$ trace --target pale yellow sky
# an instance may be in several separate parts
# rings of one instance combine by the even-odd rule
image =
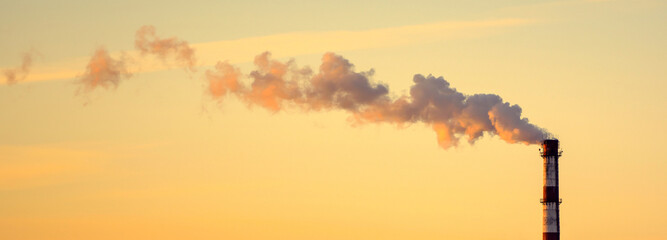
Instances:
[[[360,71],[375,70],[373,81],[388,84],[392,97],[408,93],[414,74],[443,76],[462,94],[493,93],[523,108],[523,116],[558,135],[564,151],[560,171],[562,239],[664,239],[667,192],[666,158],[660,150],[665,133],[667,57],[666,4],[662,1],[515,1],[308,2],[278,1],[159,3],[118,1],[111,3],[20,1],[0,8],[0,32],[5,38],[0,38],[0,65],[3,70],[21,65],[21,53],[34,49],[37,53],[26,81],[0,87],[0,237],[8,239],[512,239],[535,239],[541,236],[542,163],[537,146],[505,143],[496,136],[485,136],[475,144],[445,150],[439,147],[433,130],[427,125],[352,124],[349,114],[341,110],[304,112],[293,108],[274,113],[229,96],[219,103],[206,94],[204,74],[215,62],[229,60],[246,75],[253,71],[252,58],[266,50],[282,62],[291,58],[299,65],[318,69],[322,55],[330,50],[345,57]],[[124,51],[135,58],[132,78],[122,80],[116,89],[100,89],[78,96],[76,78],[85,72],[85,64],[98,46],[104,46],[116,56]],[[154,25],[159,36],[186,40],[196,49],[198,72],[184,72],[170,57],[163,61],[139,57],[134,48],[135,31],[144,25]]]
[[[197,56],[200,66],[210,66],[222,60],[234,63],[251,62],[256,54],[266,51],[268,45],[272,49],[278,49],[280,53],[274,56],[287,58],[310,54],[318,54],[329,51],[344,51],[381,48],[428,43],[449,39],[472,38],[487,35],[509,27],[527,25],[536,21],[529,19],[496,19],[492,20],[464,21],[450,21],[358,31],[299,32],[288,33],[223,41],[191,44],[198,52]],[[77,57],[72,59],[68,59],[46,63],[41,66],[33,68],[24,81],[38,81],[72,79],[80,75],[90,57]],[[131,68],[134,73],[166,70],[173,66],[153,58],[142,56],[136,51],[119,51],[112,55],[118,58],[124,54],[134,60]]]

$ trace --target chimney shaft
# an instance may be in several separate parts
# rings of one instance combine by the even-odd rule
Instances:
[[[556,139],[543,140],[542,149],[542,154],[544,165],[544,175],[543,198],[541,202],[543,205],[543,240],[560,240],[560,225],[559,206],[562,201],[559,197],[558,160],[561,154],[559,150],[559,141]]]

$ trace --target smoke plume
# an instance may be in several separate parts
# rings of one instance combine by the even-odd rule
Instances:
[[[441,147],[446,148],[457,146],[462,136],[466,136],[469,142],[473,143],[486,133],[498,136],[507,142],[514,143],[536,144],[549,135],[546,131],[530,123],[527,118],[521,118],[522,110],[519,106],[504,102],[500,96],[493,94],[484,94],[464,95],[451,86],[443,77],[425,76],[417,74],[413,78],[414,85],[411,87],[409,96],[402,96],[394,100],[385,97],[371,105],[367,105],[364,109],[355,113],[357,120],[371,122],[388,122],[397,124],[414,123],[420,122],[432,125],[437,135],[438,142]]]
[[[5,77],[5,81],[7,85],[11,85],[23,80],[28,76],[32,63],[32,58],[33,52],[23,53],[23,57],[21,66],[11,69],[4,69],[3,73]]]
[[[156,56],[164,61],[169,56],[174,56],[174,57],[178,63],[192,72],[194,72],[196,64],[195,51],[187,42],[174,37],[171,38],[161,39],[156,35],[155,27],[147,25],[148,26],[142,26],[136,33],[135,46],[143,55],[147,54],[151,54]]]
[[[126,69],[126,60],[122,57],[118,60],[111,57],[105,48],[99,47],[95,52],[88,63],[85,72],[78,80],[82,87],[81,89],[87,92],[91,91],[99,87],[106,88],[116,88],[121,80],[131,77],[133,75]]]
[[[357,123],[388,123],[400,126],[419,123],[431,126],[436,133],[438,144],[445,149],[457,146],[462,139],[466,139],[471,144],[485,135],[495,135],[509,143],[536,144],[550,136],[547,131],[529,122],[528,118],[522,117],[522,107],[505,102],[500,96],[493,94],[481,94],[467,95],[457,91],[442,77],[415,75],[408,95],[392,97],[387,85],[371,81],[374,71],[357,71],[347,59],[333,53],[324,53],[317,73],[307,67],[300,67],[292,60],[285,62],[272,59],[270,52],[265,52],[255,57],[254,64],[257,68],[246,76],[236,67],[226,62],[218,62],[213,68],[205,72],[208,94],[214,99],[220,102],[227,96],[235,96],[250,106],[257,105],[275,113],[286,108],[294,108],[306,111],[339,110],[347,111]],[[135,45],[142,54],[152,54],[164,60],[171,56],[190,71],[194,71],[195,63],[194,49],[189,46],[187,42],[174,38],[161,39],[157,37],[153,26],[144,26],[137,31]],[[121,80],[131,77],[124,58],[112,59],[104,48],[99,48],[89,62],[85,73],[79,80],[84,90],[90,91],[99,87],[108,88],[116,88]],[[250,79],[250,83],[246,84],[241,80],[246,77]],[[29,57],[23,68],[27,72]]]
[[[240,80],[242,76],[240,70],[225,62],[218,63],[214,70],[207,71],[208,91],[213,98],[220,101],[227,95],[231,94],[251,105],[258,105],[276,113],[286,107],[294,107],[306,110],[324,110],[339,109],[347,111],[360,123],[390,123],[398,125],[422,123],[432,126],[436,134],[439,145],[445,149],[457,146],[461,138],[466,138],[471,144],[486,134],[495,135],[510,143],[536,144],[548,136],[547,131],[530,123],[527,118],[521,117],[522,109],[517,105],[511,105],[496,94],[482,94],[466,95],[451,87],[449,82],[442,77],[415,75],[409,95],[393,98],[389,96],[388,86],[371,82],[373,70],[366,72],[357,72],[349,61],[341,56],[331,53],[324,54],[319,70],[315,75],[308,67],[298,68],[292,59],[285,63],[270,59],[270,53],[266,52],[254,58],[257,70],[250,72],[251,83],[247,86]]]

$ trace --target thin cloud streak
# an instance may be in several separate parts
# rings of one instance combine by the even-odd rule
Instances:
[[[535,20],[527,19],[508,18],[504,19],[472,21],[450,21],[425,24],[357,31],[297,32],[249,38],[193,44],[189,45],[192,50],[197,52],[197,61],[185,51],[165,52],[165,56],[175,54],[179,62],[187,67],[204,66],[212,66],[221,58],[227,59],[231,63],[251,62],[254,55],[258,52],[262,52],[268,49],[280,49],[280,52],[274,53],[274,57],[296,56],[310,54],[314,54],[331,51],[337,52],[363,49],[382,48],[434,42],[450,39],[471,38],[481,37],[495,33],[499,30],[515,26],[534,24]],[[32,70],[30,75],[23,81],[27,82],[72,79],[80,75],[80,70],[86,67],[89,57],[78,58],[45,64]],[[129,70],[134,73],[151,72],[169,69],[161,59],[143,59],[140,66]],[[125,56],[131,59],[140,59],[143,53],[139,50],[124,52]],[[121,57],[121,52],[109,52],[112,59]],[[154,38],[153,41],[160,40],[164,41],[165,39]],[[181,41],[174,38],[176,42]]]
[[[67,144],[45,144],[43,145],[0,145],[0,150],[3,154],[3,160],[0,164],[0,192],[27,189],[36,187],[51,186],[69,182],[97,170],[97,166],[88,159],[102,159],[104,155],[102,152],[86,150]]]

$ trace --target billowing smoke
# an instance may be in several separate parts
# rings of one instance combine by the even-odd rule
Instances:
[[[284,63],[270,59],[270,53],[266,52],[257,56],[254,62],[257,68],[248,76],[253,79],[249,87],[244,86],[240,79],[241,75],[239,70],[226,63],[217,63],[215,71],[207,70],[207,79],[209,83],[209,91],[215,99],[219,100],[228,93],[234,93],[247,102],[259,105],[273,111],[278,111],[287,106],[294,106],[306,109],[318,110],[327,109],[345,109],[357,113],[363,106],[370,106],[377,100],[388,94],[388,88],[383,85],[373,85],[369,79],[373,72],[355,72],[354,67],[348,60],[332,53],[326,53],[323,57],[319,72],[313,76],[312,70],[307,67],[300,68],[291,60]]]
[[[121,80],[126,79],[133,75],[127,70],[126,61],[122,56],[120,59],[115,59],[111,57],[105,48],[99,47],[95,52],[88,63],[84,74],[79,77],[78,81],[81,85],[81,90],[88,92],[100,87],[107,89],[110,88],[116,88]]]
[[[462,136],[466,136],[469,142],[473,143],[485,134],[497,135],[502,139],[510,143],[536,144],[549,135],[546,131],[530,123],[527,118],[521,118],[522,110],[519,106],[504,102],[500,96],[493,94],[486,94],[464,95],[451,86],[443,77],[425,76],[417,74],[413,79],[414,84],[411,88],[409,96],[402,96],[394,100],[385,97],[367,106],[354,114],[360,121],[377,122],[389,122],[398,124],[411,123],[424,123],[431,124],[437,135],[438,143],[444,148],[456,146]]]
[[[322,63],[319,69],[319,73],[312,77],[307,85],[306,91],[307,95],[307,104],[312,108],[318,109],[323,108],[327,109],[332,108],[339,108],[348,110],[355,113],[368,107],[374,105],[388,94],[388,87],[384,85],[375,85],[371,83],[369,79],[373,74],[373,70],[366,72],[354,72],[354,66],[348,60],[332,53],[325,53],[322,59]]]
[[[495,94],[484,94],[466,95],[459,92],[442,77],[415,75],[409,95],[392,98],[386,85],[371,83],[373,71],[357,72],[348,60],[332,53],[324,54],[319,70],[315,75],[308,67],[300,68],[291,60],[284,63],[270,59],[270,53],[266,52],[256,57],[255,62],[257,69],[248,75],[253,81],[246,87],[240,79],[242,75],[238,69],[227,63],[218,63],[214,70],[207,71],[208,91],[214,99],[220,100],[225,96],[231,94],[250,104],[255,104],[275,112],[287,107],[295,107],[307,110],[317,110],[340,109],[348,111],[359,122],[381,123],[385,122],[399,125],[422,123],[432,126],[437,135],[439,145],[445,149],[456,146],[462,138],[466,138],[471,144],[484,135],[497,135],[502,139],[510,143],[535,144],[549,135],[546,131],[530,123],[527,118],[522,118],[522,109],[517,105],[511,105]]]
[[[206,77],[208,81],[208,88],[209,94],[215,98],[215,99],[220,100],[229,93],[233,93],[238,94],[246,91],[243,89],[239,89],[243,87],[239,81],[241,74],[240,70],[232,65],[226,62],[220,62],[215,65],[215,70],[206,70]]]
[[[24,80],[28,76],[32,63],[32,58],[33,52],[23,53],[22,64],[18,67],[10,69],[5,69],[3,72],[5,79],[6,84],[11,85]]]
[[[148,54],[154,55],[165,61],[168,56],[173,56],[178,63],[192,72],[194,72],[196,64],[195,51],[187,42],[174,37],[163,39],[159,38],[156,34],[155,27],[146,25],[140,28],[136,33],[135,46],[143,55]]]
[[[467,95],[459,92],[442,77],[415,75],[408,95],[390,97],[388,85],[371,82],[374,71],[360,72],[355,70],[354,65],[341,56],[331,53],[324,53],[319,71],[315,72],[308,67],[300,67],[292,60],[283,62],[272,59],[268,51],[257,56],[254,61],[256,69],[247,76],[252,81],[246,85],[242,80],[245,76],[239,69],[226,62],[220,62],[205,73],[207,91],[214,100],[221,101],[227,96],[235,96],[249,105],[257,105],[276,113],[285,108],[295,108],[307,111],[334,110],[343,110],[352,114],[352,118],[359,123],[387,123],[401,125],[420,123],[431,126],[436,133],[439,145],[445,149],[457,146],[463,137],[471,144],[485,135],[496,135],[510,143],[536,144],[551,136],[547,131],[530,123],[527,118],[523,117],[521,107],[505,102],[500,96],[493,94],[481,94]],[[125,58],[113,59],[104,48],[99,48],[89,62],[85,73],[79,79],[83,90],[90,91],[100,87],[105,88],[116,88],[121,80],[131,77],[131,73],[127,69]],[[135,45],[142,54],[152,54],[164,60],[170,55],[192,72],[196,64],[194,50],[184,41],[175,38],[161,39],[156,36],[155,28],[151,26],[144,26],[137,31]],[[28,56],[20,70],[27,73],[30,62]],[[16,73],[11,72],[4,75],[12,77],[10,83],[16,80]]]

